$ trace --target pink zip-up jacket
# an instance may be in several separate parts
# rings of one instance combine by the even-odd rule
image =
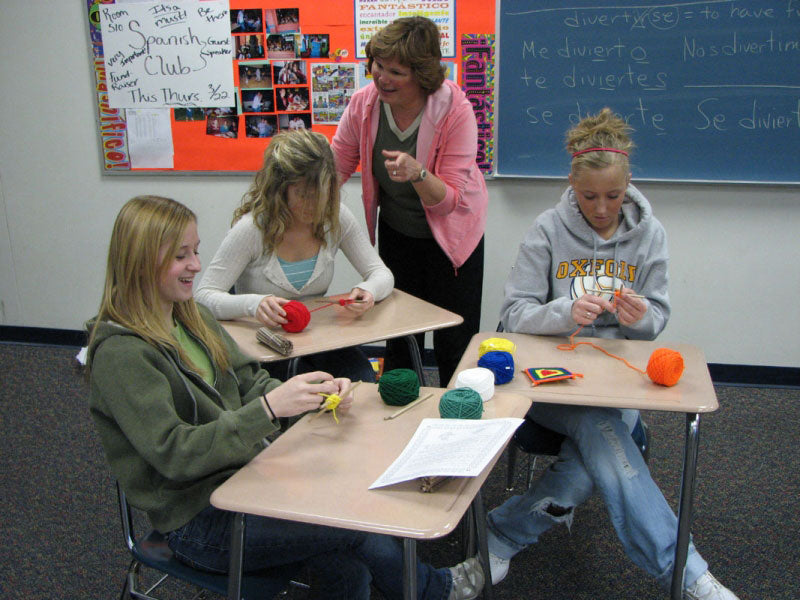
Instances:
[[[479,242],[485,230],[488,202],[488,194],[483,176],[476,164],[477,144],[477,126],[471,104],[458,86],[446,79],[440,88],[428,97],[417,140],[416,158],[428,171],[441,179],[446,185],[446,197],[434,206],[424,206],[428,223],[435,239],[457,270],[469,257]],[[361,161],[362,196],[370,239],[374,245],[379,193],[378,184],[372,173],[372,154],[378,126],[380,104],[375,84],[370,84],[353,95],[332,140],[340,183],[347,181]]]

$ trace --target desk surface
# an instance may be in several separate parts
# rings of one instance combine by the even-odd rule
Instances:
[[[267,362],[395,338],[458,325],[464,321],[461,316],[396,289],[390,295],[361,316],[357,316],[345,308],[337,305],[329,306],[312,313],[309,325],[300,333],[287,333],[279,328],[275,330],[293,343],[293,353],[284,357],[256,340],[256,330],[262,326],[255,318],[246,318],[220,322],[242,350],[262,362]],[[311,310],[324,306],[310,298],[302,301]]]
[[[226,510],[419,539],[436,538],[447,534],[455,528],[501,453],[496,454],[478,478],[450,478],[430,494],[419,491],[419,479],[373,490],[367,489],[402,452],[423,418],[438,417],[438,398],[447,390],[436,388],[420,388],[421,395],[432,393],[432,397],[392,420],[383,419],[400,408],[385,405],[380,398],[376,384],[362,384],[354,391],[355,401],[349,413],[336,424],[331,415],[326,414],[312,420],[306,415],[215,491],[211,497],[212,505]],[[484,404],[484,418],[523,417],[530,405],[530,400],[520,395],[501,392]]]
[[[566,338],[499,332],[480,332],[473,337],[458,366],[450,384],[452,387],[459,371],[477,366],[480,343],[489,338],[499,337],[511,340],[517,347],[514,354],[515,374],[511,382],[496,386],[496,390],[524,394],[536,402],[581,405],[595,405],[607,407],[698,413],[714,411],[719,407],[703,351],[694,346],[653,341],[575,337],[574,342],[589,341],[622,358],[644,371],[654,349],[667,346],[682,353],[685,367],[680,381],[672,388],[655,384],[645,375],[640,374],[619,361],[590,346],[578,346],[574,351],[561,351],[556,346],[570,341]],[[582,378],[532,386],[523,369],[531,368],[560,367],[575,373],[584,374]]]

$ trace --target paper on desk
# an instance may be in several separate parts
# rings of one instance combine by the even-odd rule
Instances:
[[[427,418],[422,420],[416,432],[400,455],[389,467],[368,489],[373,489],[426,476],[477,476],[508,440],[523,421],[519,418],[507,418],[480,420],[448,419]]]

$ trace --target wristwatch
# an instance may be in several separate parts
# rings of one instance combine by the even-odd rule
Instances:
[[[419,176],[415,179],[410,181],[413,183],[417,183],[423,181],[427,177],[428,173],[426,169],[422,168],[420,171]]]

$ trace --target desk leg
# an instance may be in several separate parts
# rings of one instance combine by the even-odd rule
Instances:
[[[700,414],[686,413],[685,449],[678,515],[678,525],[673,574],[671,586],[671,600],[681,600],[684,580],[684,573],[688,550],[692,519],[692,513],[698,452]]]
[[[404,538],[403,543],[403,596],[405,600],[416,600],[417,596],[417,567],[416,540],[409,538]]]
[[[299,362],[300,358],[298,357],[294,357],[289,359],[289,363],[287,369],[287,380],[297,375],[298,370],[299,366]]]
[[[229,600],[240,600],[241,596],[241,582],[243,563],[243,552],[245,528],[244,517],[243,513],[234,513],[231,535],[231,542],[229,563],[228,586],[227,595]]]
[[[492,586],[489,557],[487,528],[486,523],[486,513],[480,490],[479,490],[472,502],[472,512],[474,516],[475,530],[477,541],[479,558],[484,572],[485,580],[483,591],[483,597],[487,600],[491,600],[492,596]]]
[[[418,376],[421,385],[425,387],[426,383],[424,376],[424,373],[422,360],[420,350],[414,335],[407,335],[405,338],[408,345],[410,354],[414,369]],[[440,387],[443,387],[442,384],[446,385],[448,382],[440,382]]]

